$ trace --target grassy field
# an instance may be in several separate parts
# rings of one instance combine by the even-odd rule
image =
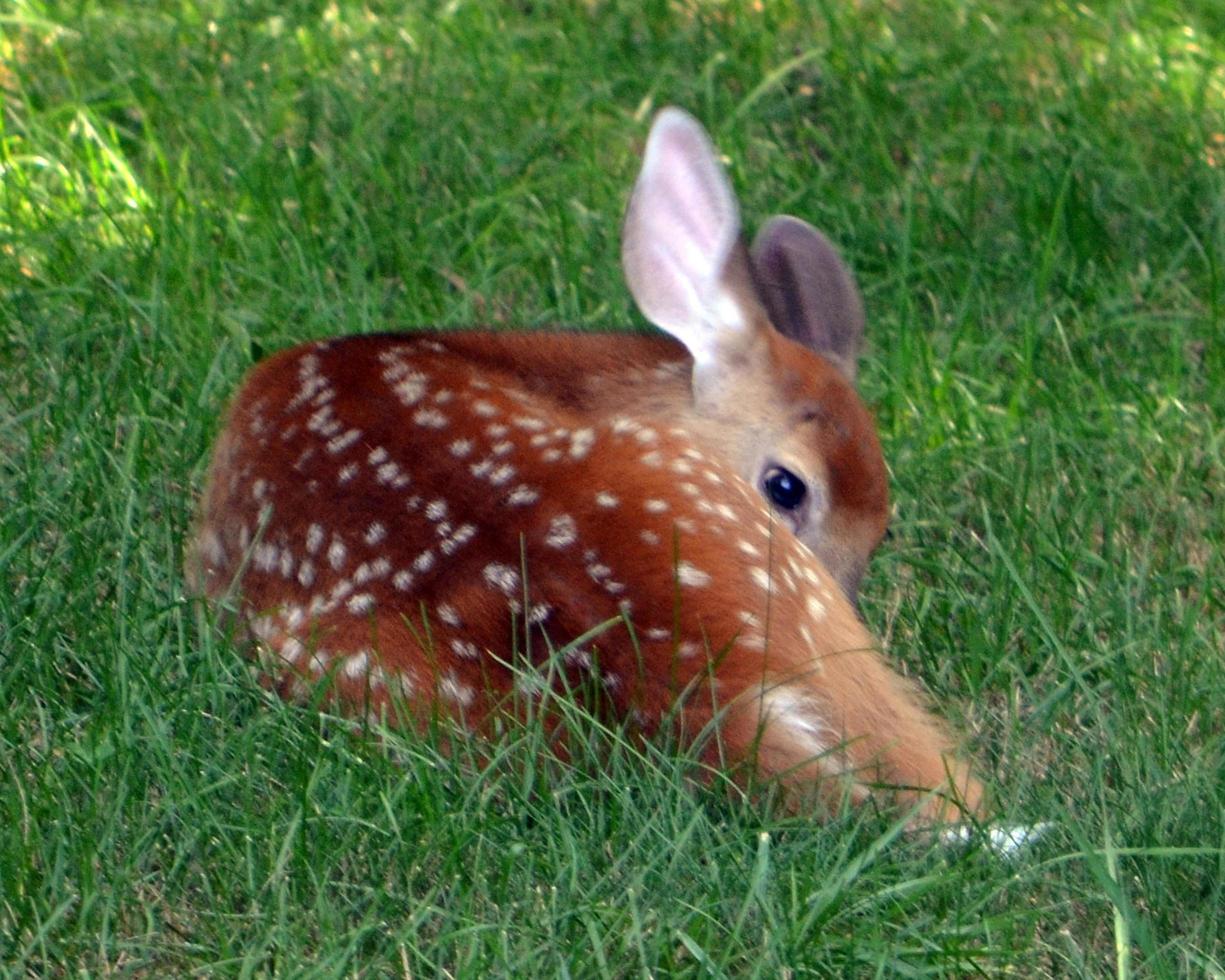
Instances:
[[[2,0],[0,33],[0,966],[12,976],[1225,976],[1225,8],[1210,1],[1110,0],[1094,5],[999,0],[687,2],[225,2]],[[179,558],[219,410],[252,359],[301,338],[429,323],[638,325],[617,267],[618,225],[651,111],[669,102],[697,113],[726,154],[750,228],[777,210],[804,215],[840,242],[866,293],[871,347],[861,372],[892,470],[895,528],[865,583],[865,618],[967,736],[1004,819],[1055,823],[1046,840],[1016,864],[903,836],[887,815],[850,814],[826,823],[790,818],[764,801],[686,787],[675,755],[596,733],[570,769],[538,762],[538,730],[447,760],[426,740],[365,738],[338,721],[271,700],[185,596]]]

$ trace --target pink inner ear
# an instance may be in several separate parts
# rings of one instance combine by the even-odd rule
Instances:
[[[681,330],[697,316],[704,305],[695,285],[685,274],[686,261],[660,241],[650,241],[632,257],[642,270],[633,290],[636,301],[645,314],[652,322],[673,333]]]
[[[623,263],[629,288],[647,318],[675,335],[696,353],[710,344],[703,335],[722,269],[739,231],[736,203],[710,143],[698,123],[677,109],[661,111],[650,135],[641,173],[632,195],[623,234]]]
[[[656,124],[644,163],[643,173],[650,178],[651,202],[660,220],[660,234],[692,242],[701,254],[718,259],[720,267],[737,229],[738,221],[735,204],[714,150],[703,133],[689,117],[669,113]]]

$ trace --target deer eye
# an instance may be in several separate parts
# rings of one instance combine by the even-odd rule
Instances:
[[[803,501],[807,492],[806,484],[793,473],[783,467],[773,467],[767,471],[763,483],[765,491],[773,503],[784,510],[795,510]]]

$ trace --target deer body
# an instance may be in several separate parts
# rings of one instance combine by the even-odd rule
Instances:
[[[824,239],[793,219],[775,219],[750,254],[739,242],[734,202],[697,123],[668,109],[655,126],[624,230],[626,275],[643,311],[673,336],[563,333],[421,332],[324,340],[279,353],[252,370],[231,408],[216,448],[189,569],[200,590],[219,600],[229,597],[258,645],[270,681],[288,696],[325,677],[334,695],[356,711],[407,711],[410,720],[441,711],[480,731],[553,685],[597,691],[602,704],[649,735],[668,725],[688,739],[708,735],[706,755],[779,777],[799,794],[862,799],[877,791],[923,802],[923,819],[945,819],[978,809],[980,790],[911,686],[887,668],[853,608],[854,588],[888,518],[884,467],[869,416],[853,391],[857,297]],[[832,314],[804,292],[819,287],[845,294]]]

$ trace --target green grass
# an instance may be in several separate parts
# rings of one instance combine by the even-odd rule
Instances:
[[[1225,18],[1218,3],[944,0],[916,3],[699,2],[275,3],[8,0],[0,10],[0,965],[19,975],[602,976],[1225,976],[1225,435]],[[872,347],[862,369],[894,477],[895,532],[865,582],[865,618],[968,736],[1004,819],[1056,822],[1050,837],[1018,865],[901,836],[887,816],[854,813],[824,824],[785,817],[764,801],[686,787],[676,754],[596,734],[570,767],[544,762],[532,727],[445,758],[430,740],[366,737],[339,721],[271,700],[184,597],[179,558],[219,410],[251,359],[300,338],[424,323],[638,323],[618,274],[617,227],[651,109],[670,101],[697,112],[726,154],[750,226],[779,209],[806,216],[841,243],[866,292]]]

